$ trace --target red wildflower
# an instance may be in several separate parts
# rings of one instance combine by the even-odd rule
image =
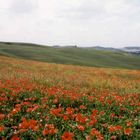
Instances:
[[[115,116],[114,112],[113,114],[112,112],[110,115],[110,118],[114,118]]]
[[[124,134],[126,135],[130,135],[132,133],[132,129],[131,128],[128,128],[124,129]]]
[[[61,108],[54,109],[54,108],[50,110],[50,114],[55,116],[59,116],[62,110]]]
[[[118,125],[114,127],[117,129],[115,130],[120,131],[122,128],[122,126]]]
[[[0,131],[1,133],[4,129],[4,127],[2,126],[0,126]]]
[[[98,114],[103,115],[106,113],[103,111],[102,111]]]
[[[69,132],[64,132],[62,136],[61,135],[61,140],[73,140],[73,138],[74,134]]]
[[[86,123],[87,119],[86,117],[81,114],[77,114],[76,117],[76,121],[80,123],[84,123],[82,124]]]
[[[77,127],[80,131],[84,131],[85,127],[81,125],[78,125]]]
[[[19,140],[21,139],[17,136],[16,135],[12,136],[11,140]]]
[[[66,109],[66,114],[71,115],[72,115],[74,111],[73,108],[69,107],[67,108]]]
[[[44,129],[42,132],[43,135],[45,136],[49,134],[49,130]]]
[[[27,112],[32,112],[38,109],[40,107],[37,105],[33,107],[27,109]]]
[[[68,117],[65,115],[63,115],[63,119],[64,121],[68,120]]]
[[[95,109],[93,110],[92,111],[92,116],[96,116],[98,112],[99,111]]]
[[[110,133],[117,132],[115,131],[120,131],[122,128],[123,127],[118,125],[116,126],[109,126],[108,128]]]
[[[86,137],[86,140],[91,140],[91,138],[88,134]]]
[[[127,122],[126,126],[128,127],[132,125],[132,122]]]
[[[116,140],[117,137],[113,135],[114,136],[111,136],[110,140]]]
[[[32,119],[27,121],[25,118],[23,118],[22,123],[19,124],[19,128],[22,129],[33,129],[31,130],[36,131],[38,127],[37,126],[37,121],[36,120],[32,120]]]
[[[4,119],[5,117],[5,115],[4,114],[0,114],[0,120]]]
[[[103,140],[105,139],[101,136],[97,136],[97,138],[96,136],[97,140]]]
[[[58,98],[55,98],[53,101],[54,104],[58,103]]]
[[[20,110],[20,108],[18,107],[14,108],[10,113],[10,115],[13,115],[19,112]]]
[[[84,110],[85,108],[86,110],[86,106],[82,105],[81,104],[79,108]]]
[[[97,119],[93,118],[92,119],[89,123],[89,127],[90,126],[94,125],[97,121]]]
[[[94,128],[92,128],[90,132],[91,136],[94,136],[92,137],[96,136],[97,140],[103,140],[103,138],[100,133],[99,131]]]
[[[57,128],[56,130],[53,124],[48,124],[44,127],[46,127],[42,132],[43,135],[46,136],[44,135],[55,134],[57,132]]]
[[[100,134],[100,132],[94,128],[92,128],[90,132],[91,135],[94,136],[99,136]]]

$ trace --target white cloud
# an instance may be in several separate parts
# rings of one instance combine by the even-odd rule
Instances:
[[[10,10],[9,8],[10,12],[14,12],[14,14],[22,14],[27,13],[27,14],[31,12],[36,8],[37,8],[37,1],[35,0],[12,0],[12,2],[10,6]]]
[[[127,45],[140,45],[140,39],[139,41],[140,31],[140,0],[78,0],[19,0],[0,0],[0,16],[1,20],[0,25],[0,40],[11,41],[20,41],[41,43],[48,44],[75,44],[83,46],[96,45],[120,47]]]

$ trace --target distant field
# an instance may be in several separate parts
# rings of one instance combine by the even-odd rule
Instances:
[[[140,57],[138,56],[133,55],[125,53],[119,52],[104,51],[86,48],[56,48],[45,46],[38,45],[34,44],[20,43],[2,43],[1,41],[0,46],[0,55],[8,56],[13,57],[21,58],[25,59],[34,60],[45,62],[53,63],[66,64],[79,65],[84,66],[103,67],[117,68],[136,69],[140,69]]]
[[[2,56],[0,56],[0,139],[20,140],[94,140],[140,140],[140,113],[139,115],[140,107],[140,70],[129,70],[106,68],[97,68],[67,65],[46,63]]]

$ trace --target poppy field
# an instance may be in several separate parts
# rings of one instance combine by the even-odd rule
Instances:
[[[66,65],[45,63],[41,62],[31,61],[0,56],[0,139],[5,140],[139,140],[140,138],[140,70],[113,69],[109,68],[96,68]]]

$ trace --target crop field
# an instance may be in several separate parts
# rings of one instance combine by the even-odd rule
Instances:
[[[15,58],[0,56],[0,139],[5,140],[140,140],[140,70],[133,70],[119,69],[86,67],[69,65],[55,64],[24,60]]]

